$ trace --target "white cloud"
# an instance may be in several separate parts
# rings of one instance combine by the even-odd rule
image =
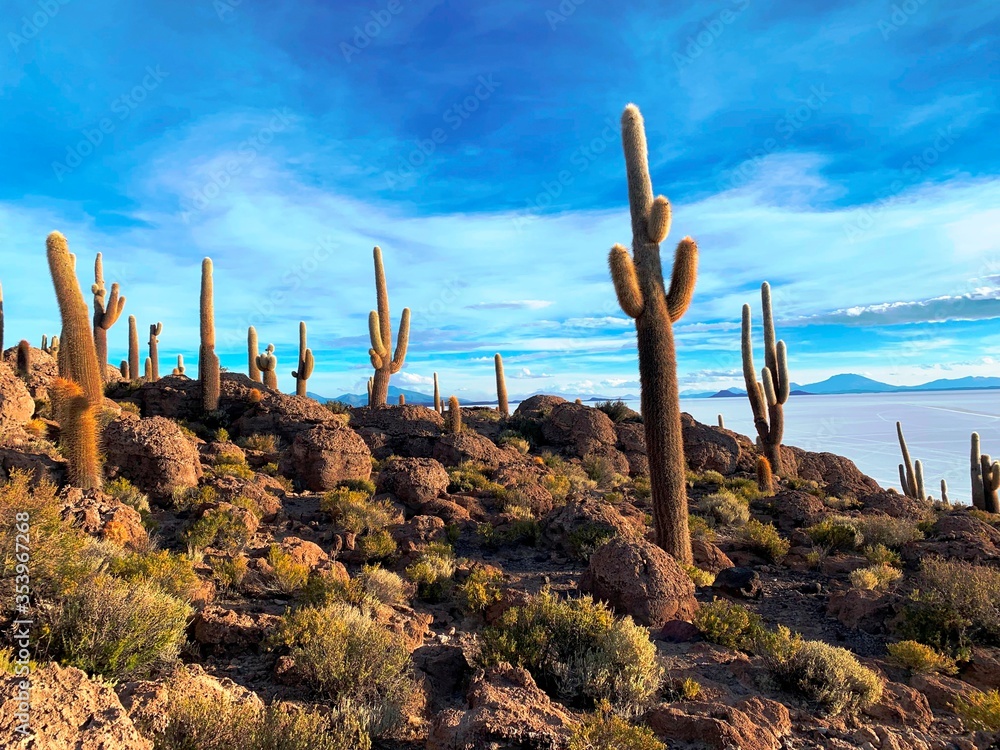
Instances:
[[[513,300],[509,301],[483,302],[465,306],[468,309],[480,310],[503,309],[522,309],[533,310],[540,309],[551,306],[554,302],[543,300]]]

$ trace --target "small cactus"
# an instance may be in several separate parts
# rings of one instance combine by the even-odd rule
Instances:
[[[101,480],[98,453],[97,424],[95,415],[96,409],[92,407],[79,384],[64,378],[56,378],[51,385],[53,401],[60,426],[60,439],[63,451],[69,462],[69,480],[72,485],[84,489],[100,488]]]
[[[498,398],[498,411],[504,417],[509,417],[509,412],[508,397],[502,358],[501,353],[496,353],[494,358],[496,379]]]
[[[373,379],[374,378],[370,377],[367,382],[367,390],[368,406],[373,406],[372,398],[373,400]]]
[[[144,373],[143,380],[146,382],[153,382],[153,369],[151,357],[147,357],[144,362]]]
[[[26,379],[29,377],[31,368],[31,348],[29,342],[25,340],[21,340],[18,345],[16,355],[16,367],[17,373],[21,378]]]
[[[448,401],[448,409],[445,416],[445,432],[455,434],[462,432],[462,421],[461,408],[458,400],[456,396],[451,396]]]
[[[410,308],[404,308],[401,318],[395,352],[391,352],[392,340],[391,320],[388,295],[381,251],[377,245],[373,251],[375,270],[377,301],[377,311],[371,311],[369,318],[369,330],[371,345],[369,352],[371,363],[375,370],[372,387],[371,405],[381,406],[387,403],[390,377],[401,369],[405,360],[408,344],[410,320]]]
[[[130,372],[134,380],[138,379],[139,367],[139,344],[137,328],[137,322],[135,316],[128,316],[128,359]]]
[[[104,280],[102,255],[98,252],[95,262],[95,282],[91,288],[94,298],[93,333],[102,380],[106,380],[108,359],[107,344],[107,332],[117,322],[125,306],[126,298],[120,295],[119,283],[112,283],[110,295],[105,303],[105,297],[107,293]]]
[[[923,468],[920,460],[916,460],[914,463],[915,496],[917,500],[926,501],[927,497],[924,481]]]
[[[438,375],[435,371],[433,374],[433,389],[434,410],[441,414],[442,411],[442,403],[440,395]]]
[[[123,379],[127,382],[131,380],[130,376],[130,372],[129,365],[127,360],[121,360],[119,367],[119,371]]]
[[[202,396],[202,407],[204,412],[212,412],[218,410],[221,382],[219,359],[215,352],[214,295],[213,266],[211,258],[204,258],[202,265],[200,308],[200,346],[198,367]]]
[[[725,429],[725,424],[724,419],[722,414],[721,413],[717,415],[717,417],[718,427],[724,429]]]
[[[177,376],[185,374],[185,368],[183,359],[183,355],[179,354],[177,356],[177,366],[173,370],[171,374]]]
[[[757,483],[760,490],[768,495],[773,495],[775,491],[774,479],[770,464],[768,460],[765,456],[758,456],[756,464],[756,469]]]
[[[757,381],[753,358],[753,349],[751,333],[751,309],[749,304],[743,305],[742,320],[742,357],[744,378],[758,436],[758,442],[771,465],[773,472],[780,476],[784,474],[781,448],[784,426],[783,407],[791,393],[787,361],[787,350],[784,341],[775,341],[776,337],[772,313],[770,285],[765,281],[761,288],[764,335],[765,366],[762,370],[762,381]]]
[[[946,506],[950,506],[950,500],[949,500],[947,483],[945,479],[941,479],[940,483],[941,493],[941,503]]]
[[[405,394],[400,393],[398,397],[398,405],[402,406],[406,404]]]
[[[268,388],[274,390],[278,390],[276,367],[277,369],[277,358],[274,354],[275,348],[273,344],[269,344],[266,348],[265,353],[258,356],[256,362],[258,368],[262,374],[263,378],[263,384]]]
[[[148,343],[151,366],[149,378],[150,382],[156,382],[159,378],[158,338],[162,331],[162,323],[158,322],[150,325],[150,335]]]
[[[307,382],[313,373],[314,365],[314,358],[311,349],[307,348],[307,328],[305,322],[300,322],[299,327],[299,357],[297,369],[291,373],[296,382],[296,395],[302,397],[307,397]]]
[[[261,372],[257,365],[257,358],[259,354],[258,336],[254,326],[248,327],[248,374],[251,381],[257,382],[261,382]]]

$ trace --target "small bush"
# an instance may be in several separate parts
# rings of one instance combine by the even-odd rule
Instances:
[[[666,750],[666,745],[659,741],[650,729],[633,725],[615,714],[611,709],[610,704],[603,703],[598,710],[584,718],[583,722],[574,729],[569,739],[569,750]]]
[[[219,427],[214,434],[214,441],[217,442],[225,443],[230,441],[230,435],[228,431],[224,428]]]
[[[406,568],[405,573],[408,579],[417,585],[420,598],[429,601],[442,601],[450,592],[456,567],[454,553],[449,545],[438,543],[433,543],[423,552],[419,556],[415,562]]]
[[[849,651],[817,641],[805,641],[800,644],[789,657],[773,660],[769,666],[771,672],[782,685],[801,694],[807,699],[820,705],[831,715],[863,708],[880,700],[883,687],[882,681],[875,672],[861,665]]]
[[[356,544],[363,556],[365,561],[369,562],[385,560],[395,554],[397,547],[396,541],[386,529],[358,537]]]
[[[706,519],[698,515],[693,514],[689,516],[689,532],[692,539],[702,539],[708,541],[712,541],[715,537],[715,533]]]
[[[569,478],[564,475],[558,474],[550,474],[543,477],[541,483],[544,488],[550,493],[557,504],[564,502],[567,498],[571,490],[571,484]]]
[[[610,401],[596,402],[595,407],[609,416],[615,424],[630,421],[641,422],[641,415],[633,411],[624,401],[620,400]]]
[[[234,552],[243,548],[249,540],[249,531],[237,507],[220,506],[208,510],[199,518],[191,523],[182,533],[181,538],[191,551],[199,551],[209,547]]]
[[[957,673],[957,666],[954,660],[930,647],[912,640],[908,640],[890,644],[887,647],[891,662],[897,666],[907,669],[915,673],[932,673],[953,674]]]
[[[966,724],[972,728],[992,732],[1000,731],[1000,693],[996,689],[987,692],[975,691],[966,699],[962,697],[957,698],[952,707],[956,714],[961,717]]]
[[[849,577],[853,587],[861,590],[884,591],[893,583],[901,578],[903,574],[900,570],[889,565],[882,564],[859,569],[852,571]]]
[[[765,493],[761,491],[755,480],[735,477],[724,480],[724,487],[746,503],[765,497]]]
[[[256,433],[238,441],[241,448],[270,454],[278,452],[280,445],[280,439],[277,435],[269,434]]]
[[[576,599],[561,600],[544,590],[523,606],[512,608],[503,614],[499,622],[484,629],[481,636],[481,661],[486,665],[506,662],[526,668],[540,687],[554,697],[574,706],[591,706],[602,700],[609,700],[619,711],[635,711],[648,702],[658,691],[662,681],[662,670],[656,659],[656,648],[649,640],[647,631],[634,624],[631,618],[615,619],[607,607],[587,596]]]
[[[699,587],[711,586],[714,583],[715,575],[707,571],[702,570],[694,565],[683,565],[684,569],[695,585]]]
[[[481,614],[492,604],[500,600],[502,596],[501,588],[504,578],[502,571],[491,568],[477,567],[472,570],[467,578],[457,589],[459,603],[466,612]]]
[[[352,408],[349,404],[339,401],[327,401],[322,405],[334,414],[351,414]]]
[[[764,524],[754,519],[750,519],[744,526],[740,528],[736,536],[743,545],[752,551],[774,562],[780,561],[787,553],[790,547],[789,541],[782,538],[775,527],[770,524]]]
[[[365,565],[355,579],[362,592],[383,604],[390,605],[401,603],[406,600],[407,587],[402,578],[394,572],[384,569],[379,566]]]
[[[222,454],[217,457],[210,470],[210,474],[216,476],[231,476],[243,479],[251,480],[254,476],[254,470],[246,463],[245,459],[234,454]]]
[[[347,487],[342,487],[324,495],[320,504],[321,510],[330,513],[333,522],[336,527],[356,534],[377,532],[383,530],[395,520],[396,512],[392,505],[386,500],[374,500],[366,490],[358,490]]]
[[[681,701],[691,701],[696,700],[702,695],[702,686],[695,680],[689,677],[678,681],[674,681],[670,682],[663,698],[668,702]]]
[[[902,561],[900,555],[883,544],[878,544],[871,546],[865,546],[863,553],[867,560],[874,565],[890,565],[894,567],[902,567]]]
[[[724,600],[718,600],[701,604],[695,614],[693,622],[707,641],[732,649],[750,650],[755,638],[763,628],[761,618],[742,605]]]
[[[899,549],[909,542],[916,541],[925,537],[919,526],[919,522],[909,519],[896,518],[885,515],[866,515],[851,520],[863,537],[866,545],[881,545],[893,550]]]
[[[453,493],[467,493],[480,491],[493,492],[500,486],[493,482],[487,477],[485,467],[477,462],[466,461],[455,467],[448,469],[449,481],[448,492]]]
[[[172,492],[172,503],[175,510],[179,512],[186,512],[200,507],[207,504],[215,504],[218,500],[218,494],[214,488],[210,486],[177,488]]]
[[[525,455],[530,451],[530,444],[527,438],[519,432],[511,430],[505,430],[499,436],[496,443],[501,447],[508,448],[512,448]]]
[[[276,643],[287,647],[306,683],[322,697],[335,701],[350,700],[369,716],[373,733],[378,734],[401,724],[404,714],[403,709],[414,693],[415,685],[411,677],[409,651],[403,638],[375,622],[369,615],[348,604],[334,603],[321,608],[308,607],[287,613],[279,625],[275,638]]]
[[[184,641],[185,628],[192,611],[187,604],[164,592],[157,585],[145,580],[124,581],[107,576],[97,576],[84,582],[49,614],[45,627],[45,650],[65,664],[77,667],[86,672],[117,680],[142,677],[154,666],[174,659]]]
[[[728,490],[721,490],[698,501],[697,510],[703,516],[722,526],[742,526],[748,522],[750,515],[748,506]]]
[[[587,562],[595,551],[609,540],[615,536],[617,532],[603,525],[593,523],[589,523],[580,526],[568,535],[569,551],[572,557],[580,561]]]
[[[852,552],[859,548],[864,542],[865,538],[852,519],[836,518],[825,519],[805,530],[815,544],[829,553],[836,552]]]
[[[310,570],[308,565],[297,562],[277,544],[270,544],[267,560],[273,569],[274,578],[279,590],[288,594],[296,593],[304,588],[309,578]]]
[[[119,554],[112,555],[108,561],[107,573],[126,580],[144,580],[152,582],[165,592],[185,601],[191,601],[201,588],[201,582],[195,572],[190,559],[162,550],[143,554],[126,550],[122,550]]]
[[[239,589],[249,570],[248,558],[241,554],[227,558],[218,558],[213,561],[212,568],[213,577],[222,588],[232,591]]]
[[[144,515],[150,512],[149,497],[140,491],[127,479],[122,476],[106,483],[103,488],[105,493],[113,497],[123,503],[130,506]]]
[[[632,484],[637,496],[641,499],[649,499],[651,495],[650,479],[648,475],[640,475],[632,478]]]

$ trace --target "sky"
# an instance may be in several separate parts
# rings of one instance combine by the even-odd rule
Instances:
[[[245,372],[247,325],[277,349],[281,388],[292,390],[299,320],[307,323],[316,365],[308,390],[327,396],[363,391],[369,374],[367,315],[375,305],[372,247],[383,250],[394,328],[404,306],[413,310],[409,352],[394,385],[425,391],[438,371],[444,393],[475,400],[494,392],[493,354],[503,353],[511,396],[540,392],[611,396],[638,392],[634,323],[617,306],[606,265],[609,248],[631,240],[619,121],[623,106],[634,101],[645,115],[653,188],[673,203],[673,229],[661,249],[667,270],[677,241],[691,234],[701,247],[699,277],[691,309],[674,327],[682,390],[701,391],[740,385],[739,320],[745,302],[760,323],[760,283],[771,282],[778,335],[788,346],[791,380],[803,384],[848,371],[903,385],[970,375],[1000,375],[1000,113],[1000,5],[992,0],[812,3],[753,0],[708,2],[562,0],[440,1],[191,0],[179,3],[103,0],[13,0],[0,19],[0,238],[7,346],[59,332],[58,312],[45,261],[44,236],[57,228],[68,237],[86,293],[96,252],[104,253],[106,283],[120,282],[144,343],[150,323],[162,321],[161,368],[169,371],[178,352],[196,372],[200,260],[214,259],[217,347],[224,367]],[[112,362],[126,357],[125,316],[108,334]]]

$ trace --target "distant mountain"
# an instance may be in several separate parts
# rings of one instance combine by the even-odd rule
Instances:
[[[388,403],[393,404],[397,403],[400,393],[404,396],[407,404],[433,406],[433,396],[419,392],[400,388],[390,385],[388,391]],[[354,394],[343,394],[334,398],[328,398],[312,393],[307,394],[321,403],[329,401],[338,401],[354,407],[366,406],[368,402],[367,394],[360,395]]]
[[[748,396],[745,390],[734,388],[721,390],[708,397],[711,398],[720,398],[743,397]]]
[[[953,390],[976,389],[991,389],[1000,388],[1000,378],[994,377],[972,376],[956,379],[940,379],[921,385],[908,388],[914,390]]]
[[[791,395],[823,395],[846,394],[942,391],[955,390],[1000,389],[1000,377],[972,376],[954,379],[940,379],[916,386],[902,386],[889,384],[856,374],[838,374],[820,382],[803,385],[791,383]],[[746,395],[745,391],[738,388],[730,388],[715,392],[683,392],[681,398],[726,398]]]
[[[890,392],[898,389],[899,387],[880,382],[860,375],[852,374],[837,374],[821,382],[805,385],[791,384],[791,388],[811,394],[835,394],[868,393]]]

